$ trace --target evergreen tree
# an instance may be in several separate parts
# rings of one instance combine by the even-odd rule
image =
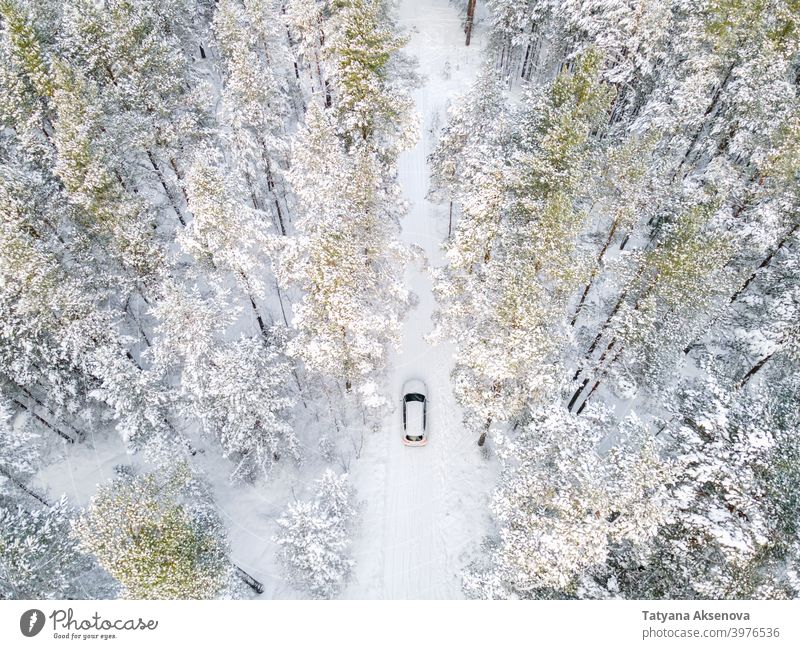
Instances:
[[[4,599],[75,599],[94,598],[113,595],[113,588],[108,585],[107,579],[95,572],[95,565],[91,557],[83,553],[70,530],[75,511],[67,504],[66,497],[53,504],[29,510],[19,505],[15,506],[0,501],[0,596]]]
[[[349,155],[337,135],[330,119],[317,108],[309,107],[307,126],[297,144],[291,176],[292,183],[304,212],[297,222],[298,237],[284,243],[278,277],[285,286],[296,284],[303,290],[303,299],[295,305],[293,325],[297,332],[289,347],[290,353],[300,357],[309,369],[333,380],[343,380],[347,389],[367,387],[378,378],[386,363],[388,346],[397,344],[403,314],[409,303],[409,295],[394,271],[394,265],[408,256],[407,252],[393,240],[399,214],[397,186],[386,187],[381,181],[382,166],[363,145]]]
[[[514,129],[504,150],[506,163],[494,164],[474,181],[461,188],[463,214],[452,242],[447,246],[448,265],[434,286],[443,308],[439,316],[442,331],[459,342],[453,379],[456,396],[466,409],[466,417],[472,430],[485,429],[493,420],[512,421],[521,416],[529,401],[548,400],[559,381],[557,363],[565,341],[564,314],[570,294],[586,276],[586,262],[576,244],[587,214],[577,205],[578,184],[592,148],[591,134],[607,110],[610,95],[597,76],[599,60],[590,52],[577,64],[574,72],[560,75],[549,89],[531,89],[513,120]],[[483,160],[491,156],[494,146],[490,144]]]
[[[402,62],[399,53],[405,41],[395,36],[387,18],[387,10],[382,0],[334,0],[329,21],[329,37],[326,41],[324,50],[330,62],[331,75],[335,90],[335,104],[340,117],[339,124],[348,138],[360,137],[363,141],[372,140],[381,148],[402,149],[405,141],[412,140],[414,123],[411,119],[411,100],[403,83],[399,68]]]
[[[480,563],[465,575],[464,587],[468,596],[485,598],[573,596],[586,572],[607,561],[612,544],[624,543],[643,547],[655,534],[668,515],[667,483],[671,480],[671,465],[661,458],[655,441],[635,415],[628,418],[614,431],[614,421],[605,410],[590,410],[583,418],[568,414],[559,403],[549,408],[538,408],[532,413],[530,423],[515,436],[497,445],[503,459],[503,469],[490,506],[500,531],[483,567]],[[601,446],[613,431],[614,445],[605,452]]]
[[[0,401],[0,498],[7,499],[11,502],[29,497],[46,505],[43,497],[29,487],[28,482],[38,469],[42,451],[40,437],[31,430],[26,417],[13,417],[11,407],[4,401]]]
[[[247,186],[252,209],[270,212],[279,232],[286,235],[288,224],[286,187],[283,176],[288,156],[288,141],[286,135],[286,121],[290,114],[290,93],[287,82],[290,57],[284,34],[279,32],[280,20],[277,15],[277,4],[268,0],[250,0],[243,5],[237,0],[219,3],[215,16],[214,25],[224,58],[226,75],[223,97],[224,123],[231,125],[231,133],[226,139],[232,150],[236,152],[236,167]]]
[[[312,500],[291,503],[278,522],[280,529],[275,539],[280,549],[279,557],[292,583],[315,598],[333,598],[340,592],[350,577],[354,564],[349,552],[350,540],[357,513],[353,502],[354,492],[349,483],[347,474],[337,475],[328,469],[316,483],[316,492]]]
[[[171,285],[165,287],[164,297],[157,309],[159,342],[155,349],[156,369],[160,373],[178,372],[180,377],[180,389],[176,398],[180,412],[200,423],[203,431],[217,439],[224,455],[236,463],[231,477],[236,480],[249,480],[267,476],[274,463],[282,457],[300,459],[299,444],[291,424],[294,401],[288,389],[291,369],[282,352],[285,333],[279,328],[266,329],[266,336],[225,340],[221,335],[235,318],[235,309],[223,302],[224,294],[204,297],[197,291]]]
[[[99,488],[88,509],[74,525],[82,547],[94,554],[102,566],[122,584],[125,597],[136,599],[210,599],[231,596],[233,579],[225,532],[204,488],[190,473],[186,464],[180,464],[165,474],[145,474],[138,476],[122,476]]]

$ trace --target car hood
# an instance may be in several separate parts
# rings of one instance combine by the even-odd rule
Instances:
[[[425,384],[422,380],[418,379],[412,379],[405,382],[403,386],[402,393],[403,398],[406,394],[413,393],[417,393],[427,397],[427,389]]]

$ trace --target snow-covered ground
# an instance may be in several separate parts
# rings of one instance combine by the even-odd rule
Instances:
[[[400,6],[400,22],[412,35],[406,51],[416,57],[424,81],[413,97],[422,123],[418,144],[400,157],[399,179],[410,209],[402,224],[402,241],[422,247],[426,259],[406,269],[405,282],[418,295],[419,303],[405,318],[402,348],[390,361],[390,389],[396,397],[396,408],[386,416],[379,440],[372,435],[361,461],[353,471],[360,497],[367,500],[358,545],[356,578],[344,595],[359,598],[452,598],[461,596],[460,573],[470,554],[476,551],[489,525],[487,501],[493,478],[492,465],[482,458],[475,440],[466,435],[461,424],[461,412],[451,392],[452,349],[450,345],[433,346],[425,340],[432,327],[431,316],[436,307],[428,267],[443,264],[441,245],[448,232],[448,208],[426,201],[429,175],[426,159],[435,143],[436,125],[445,123],[447,105],[466,89],[478,70],[482,35],[479,27],[469,48],[465,47],[462,23],[456,8],[445,0],[403,0]],[[403,382],[410,378],[423,378],[429,389],[429,444],[420,448],[405,447],[401,441],[400,393]]]
[[[423,82],[415,92],[416,108],[420,116],[421,130],[417,145],[400,157],[400,182],[410,209],[402,224],[402,240],[420,247],[425,257],[405,269],[405,281],[418,298],[418,305],[406,316],[401,350],[390,359],[389,388],[396,398],[392,411],[387,413],[380,431],[364,431],[364,448],[349,468],[363,507],[361,521],[354,543],[355,574],[342,596],[348,598],[453,598],[461,596],[460,571],[476,553],[490,526],[487,504],[495,476],[495,464],[483,458],[474,438],[466,435],[450,386],[452,347],[444,343],[433,347],[425,338],[433,327],[431,316],[436,307],[428,268],[443,264],[442,245],[448,234],[448,207],[426,201],[429,175],[426,158],[435,144],[439,128],[445,123],[447,106],[466,90],[479,69],[483,33],[477,24],[470,48],[465,47],[462,19],[457,8],[444,0],[402,0],[399,8],[400,22],[411,36],[406,52],[416,57]],[[265,584],[264,598],[287,598],[303,596],[287,583],[276,564],[275,520],[293,497],[305,497],[324,464],[315,448],[305,448],[307,463],[300,467],[281,466],[267,483],[232,485],[228,479],[230,464],[219,456],[219,450],[197,438],[196,447],[208,450],[189,460],[211,480],[218,509],[228,529],[234,561]],[[35,481],[35,487],[53,499],[64,492],[78,507],[87,505],[98,484],[115,477],[114,466],[142,462],[128,454],[115,431],[108,431],[81,445],[66,445]],[[407,448],[401,444],[400,392],[404,380],[421,377],[428,386],[430,401],[428,414],[429,444],[421,448]]]

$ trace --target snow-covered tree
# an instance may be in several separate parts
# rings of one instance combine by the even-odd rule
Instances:
[[[41,437],[32,431],[25,416],[14,417],[10,407],[3,399],[0,403],[0,498],[12,502],[29,497],[37,500],[42,504],[46,504],[42,496],[28,486],[29,479],[36,473],[41,462]]]
[[[337,475],[328,469],[316,483],[316,492],[311,500],[292,503],[277,521],[280,528],[275,540],[279,547],[279,557],[290,580],[295,586],[316,598],[334,598],[346,584],[351,574],[354,564],[349,551],[353,529],[357,516],[353,489],[346,474]]]
[[[296,460],[300,458],[300,448],[292,426],[291,412],[294,402],[287,389],[290,378],[290,365],[278,349],[257,339],[245,338],[214,349],[206,360],[213,369],[206,377],[206,382],[201,393],[196,396],[195,409],[206,430],[216,433],[225,455],[237,463],[232,475],[232,479],[248,479],[267,476],[272,465],[283,456]]]
[[[4,91],[0,95],[0,121],[7,128],[12,129],[21,149],[28,155],[43,164],[51,163],[49,139],[53,134],[52,111],[46,102],[53,92],[52,79],[46,48],[41,35],[34,27],[34,21],[27,5],[11,0],[0,3],[0,17],[4,27],[0,36],[0,82]]]
[[[266,476],[275,462],[282,457],[300,459],[299,444],[291,424],[291,414],[294,400],[288,390],[292,370],[283,353],[285,332],[280,328],[265,329],[265,336],[227,340],[221,335],[235,318],[235,310],[226,307],[223,294],[202,295],[196,290],[189,290],[173,285],[165,286],[164,297],[155,312],[161,323],[158,328],[160,338],[155,350],[155,360],[160,372],[179,371],[181,379],[178,401],[181,412],[199,422],[205,432],[219,441],[224,455],[237,464],[231,475],[235,479],[252,479]]]
[[[120,348],[101,347],[94,352],[90,361],[93,376],[97,377],[99,383],[90,391],[90,396],[109,407],[116,421],[115,428],[130,451],[152,453],[152,459],[158,461],[163,458],[163,454],[174,455],[185,443],[169,420],[170,407],[174,405],[175,397],[166,386],[158,370],[144,369],[131,359],[129,355]]]
[[[302,216],[297,220],[297,236],[283,243],[278,278],[286,286],[297,285],[303,292],[303,298],[294,308],[293,325],[297,333],[289,346],[290,353],[300,357],[309,369],[333,380],[343,381],[348,389],[373,382],[386,365],[388,346],[397,344],[403,314],[409,303],[409,294],[396,273],[396,265],[408,258],[408,253],[394,238],[398,227],[397,220],[402,209],[396,184],[386,186],[380,176],[387,171],[364,145],[348,154],[329,117],[312,105],[307,114],[307,126],[297,143],[291,177],[293,187],[303,208]]]
[[[288,225],[286,186],[283,178],[288,154],[288,139],[286,135],[286,121],[290,114],[290,91],[288,85],[290,59],[277,3],[272,0],[249,0],[243,4],[236,0],[218,3],[214,20],[215,31],[222,50],[226,72],[223,93],[223,121],[230,126],[231,132],[224,137],[236,155],[236,167],[247,186],[252,208],[269,212],[281,233],[286,234]]]
[[[621,547],[605,569],[599,571],[598,581],[605,586],[600,595],[650,599],[665,598],[715,599],[796,597],[797,587],[787,572],[797,565],[796,533],[798,520],[795,490],[787,485],[796,473],[796,434],[798,422],[796,403],[797,380],[793,375],[776,379],[768,390],[744,394],[721,372],[721,365],[706,366],[704,377],[684,380],[676,394],[673,418],[658,435],[669,453],[676,456],[679,466],[668,500],[674,506],[645,555],[635,555]]]
[[[459,199],[472,203],[471,209],[465,208],[471,218],[463,222],[462,227],[470,228],[473,237],[479,241],[493,233],[491,217],[498,211],[494,201],[487,195],[496,184],[492,182],[497,176],[493,162],[501,152],[507,140],[509,128],[509,112],[505,104],[502,85],[490,71],[482,71],[470,90],[450,107],[447,121],[434,150],[429,157],[431,176],[431,195],[437,198],[444,197],[451,201]],[[484,202],[484,219],[475,218]]]
[[[582,362],[588,369],[580,372],[582,380],[569,402],[569,407],[580,411],[608,375],[614,378],[618,385],[624,383],[651,389],[664,384],[683,357],[682,351],[699,333],[710,317],[714,315],[719,299],[730,291],[731,277],[727,265],[734,249],[730,237],[726,232],[717,230],[711,222],[713,206],[701,205],[687,207],[670,225],[665,227],[663,236],[651,251],[628,254],[618,273],[623,288],[612,306],[608,317],[589,346]]]
[[[340,117],[340,126],[349,138],[358,137],[365,141],[376,140],[379,145],[391,149],[403,149],[403,143],[411,139],[414,123],[411,119],[411,100],[399,68],[401,64],[399,53],[405,41],[396,35],[394,26],[389,22],[387,4],[382,0],[335,0],[332,4],[331,17],[328,21],[328,35],[324,49],[328,59],[335,90],[335,105]]]
[[[122,584],[125,597],[136,599],[210,599],[230,596],[233,588],[233,567],[229,560],[226,533],[204,486],[191,476],[187,465],[179,464],[166,473],[150,473],[137,476],[125,475],[99,487],[88,509],[75,523],[75,531],[81,542],[81,547],[94,554],[101,565]]]
[[[287,0],[285,7],[286,18],[298,69],[302,68],[308,80],[309,93],[319,103],[327,107],[331,106],[332,100],[327,61],[323,52],[327,28],[327,20],[330,15],[330,0]]]
[[[39,408],[37,422],[50,424],[51,433],[60,431],[59,423],[73,420],[78,411],[87,407],[90,387],[94,382],[89,367],[91,356],[98,347],[118,344],[107,314],[99,307],[98,300],[104,293],[86,280],[85,275],[73,273],[54,248],[57,237],[50,236],[46,208],[48,198],[56,200],[47,190],[40,175],[19,173],[4,166],[0,171],[0,206],[3,216],[0,220],[0,302],[3,315],[3,331],[0,337],[0,369],[4,386],[20,407]],[[73,442],[78,433],[71,429],[59,432]]]
[[[114,593],[94,572],[95,565],[92,559],[79,548],[78,540],[71,535],[71,523],[74,518],[74,510],[63,497],[53,505],[32,509],[0,503],[0,596],[4,599],[79,599],[100,597]]]
[[[672,478],[672,467],[660,454],[658,445],[640,421],[632,415],[617,428],[609,412],[592,409],[582,418],[569,414],[559,402],[548,408],[539,408],[531,414],[531,421],[515,437],[498,440],[498,451],[503,459],[503,470],[490,506],[499,530],[485,565],[474,566],[465,576],[464,589],[469,596],[482,598],[539,597],[552,593],[575,594],[585,573],[606,561],[614,544],[625,542],[634,546],[643,546],[653,537],[669,512],[667,485]]]
[[[12,410],[4,401],[0,401],[0,597],[4,599],[44,599],[99,598],[113,595],[113,588],[107,577],[103,575],[92,558],[79,549],[77,541],[71,533],[71,525],[76,513],[64,497],[52,504],[46,500],[44,493],[29,483],[43,463],[43,439],[30,428],[28,414],[12,415]]]
[[[266,254],[268,231],[262,215],[238,201],[234,182],[224,166],[219,152],[201,148],[196,155],[187,174],[186,185],[189,206],[195,217],[179,237],[182,246],[200,261],[211,264],[214,271],[229,274],[242,289],[255,315],[262,333],[266,333],[266,316],[259,307],[257,300],[265,297],[265,276],[269,261]],[[217,281],[225,286],[225,277],[218,277]]]
[[[564,72],[549,87],[532,89],[509,120],[512,124],[508,138],[501,146],[474,138],[453,172],[455,195],[461,200],[462,212],[454,238],[447,246],[448,266],[436,277],[435,290],[442,306],[439,319],[442,332],[458,342],[454,379],[456,396],[465,407],[467,420],[472,430],[479,430],[495,420],[511,421],[521,416],[529,401],[548,400],[559,381],[557,363],[565,342],[564,315],[570,294],[586,278],[587,262],[576,244],[587,215],[577,202],[579,185],[593,146],[592,132],[600,126],[610,100],[608,89],[598,79],[599,59],[590,51],[577,63],[573,72]],[[472,156],[480,156],[482,170],[472,175],[468,170]],[[440,173],[448,173],[440,150],[435,160]],[[474,178],[463,184],[460,167]],[[489,86],[487,103],[491,106],[494,90]],[[485,92],[483,83],[475,91]]]
[[[127,276],[128,283],[139,281],[148,285],[162,263],[160,250],[152,239],[153,232],[150,222],[154,220],[147,208],[115,174],[114,167],[119,164],[119,158],[108,150],[118,148],[119,144],[103,136],[108,118],[96,88],[76,71],[63,64],[55,65],[53,103],[55,110],[55,133],[53,137],[56,158],[53,171],[64,188],[67,201],[80,210],[79,220],[89,235],[97,239],[99,244],[108,246]]]

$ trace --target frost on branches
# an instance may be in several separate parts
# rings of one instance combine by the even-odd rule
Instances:
[[[209,599],[229,597],[235,594],[233,567],[229,560],[226,533],[204,486],[191,476],[187,465],[181,463],[171,471],[138,475],[124,475],[99,487],[88,509],[75,524],[75,531],[81,542],[81,547],[94,554],[99,562],[122,585],[124,597],[135,599]]]
[[[328,469],[316,483],[316,492],[312,500],[291,503],[278,521],[279,531],[275,539],[280,548],[279,557],[289,579],[295,586],[314,597],[327,599],[335,597],[347,583],[355,563],[349,552],[353,530],[357,516],[356,505],[352,502],[355,496],[347,474],[337,475]]]
[[[567,339],[563,320],[569,298],[586,274],[587,260],[576,243],[588,215],[580,206],[581,176],[597,143],[589,136],[598,129],[611,98],[609,88],[599,80],[600,58],[591,50],[556,78],[550,87],[529,89],[517,107],[499,107],[498,86],[482,77],[472,90],[465,106],[454,112],[454,124],[446,128],[440,148],[432,156],[436,186],[461,202],[462,214],[454,237],[447,245],[447,266],[436,275],[435,292],[442,306],[437,318],[442,331],[458,342],[453,380],[455,394],[466,411],[466,422],[471,429],[487,428],[494,420],[513,421],[522,416],[528,401],[546,400],[559,380],[553,371]],[[476,132],[463,133],[465,117],[476,122]]]
[[[401,209],[396,185],[385,186],[381,179],[383,168],[365,144],[349,153],[337,135],[329,116],[312,105],[307,116],[307,125],[298,140],[291,180],[305,214],[297,222],[298,236],[283,246],[278,277],[286,286],[296,285],[303,290],[303,299],[295,308],[293,324],[297,334],[289,344],[289,351],[303,360],[309,369],[323,376],[343,381],[347,389],[361,387],[386,369],[388,346],[397,344],[403,315],[409,303],[409,293],[394,269],[409,255],[394,238]]]
[[[490,549],[485,568],[479,563],[466,574],[464,586],[467,595],[484,598],[574,596],[586,571],[605,562],[613,544],[627,543],[638,547],[648,542],[668,513],[667,489],[672,473],[670,463],[660,457],[656,443],[634,415],[627,419],[614,431],[614,420],[607,411],[591,409],[582,418],[569,414],[559,404],[549,409],[539,408],[532,413],[532,421],[513,439],[507,440],[499,447],[503,460],[503,469],[491,506],[498,528],[498,535]],[[612,448],[603,448],[601,444],[610,434],[617,438]]]

